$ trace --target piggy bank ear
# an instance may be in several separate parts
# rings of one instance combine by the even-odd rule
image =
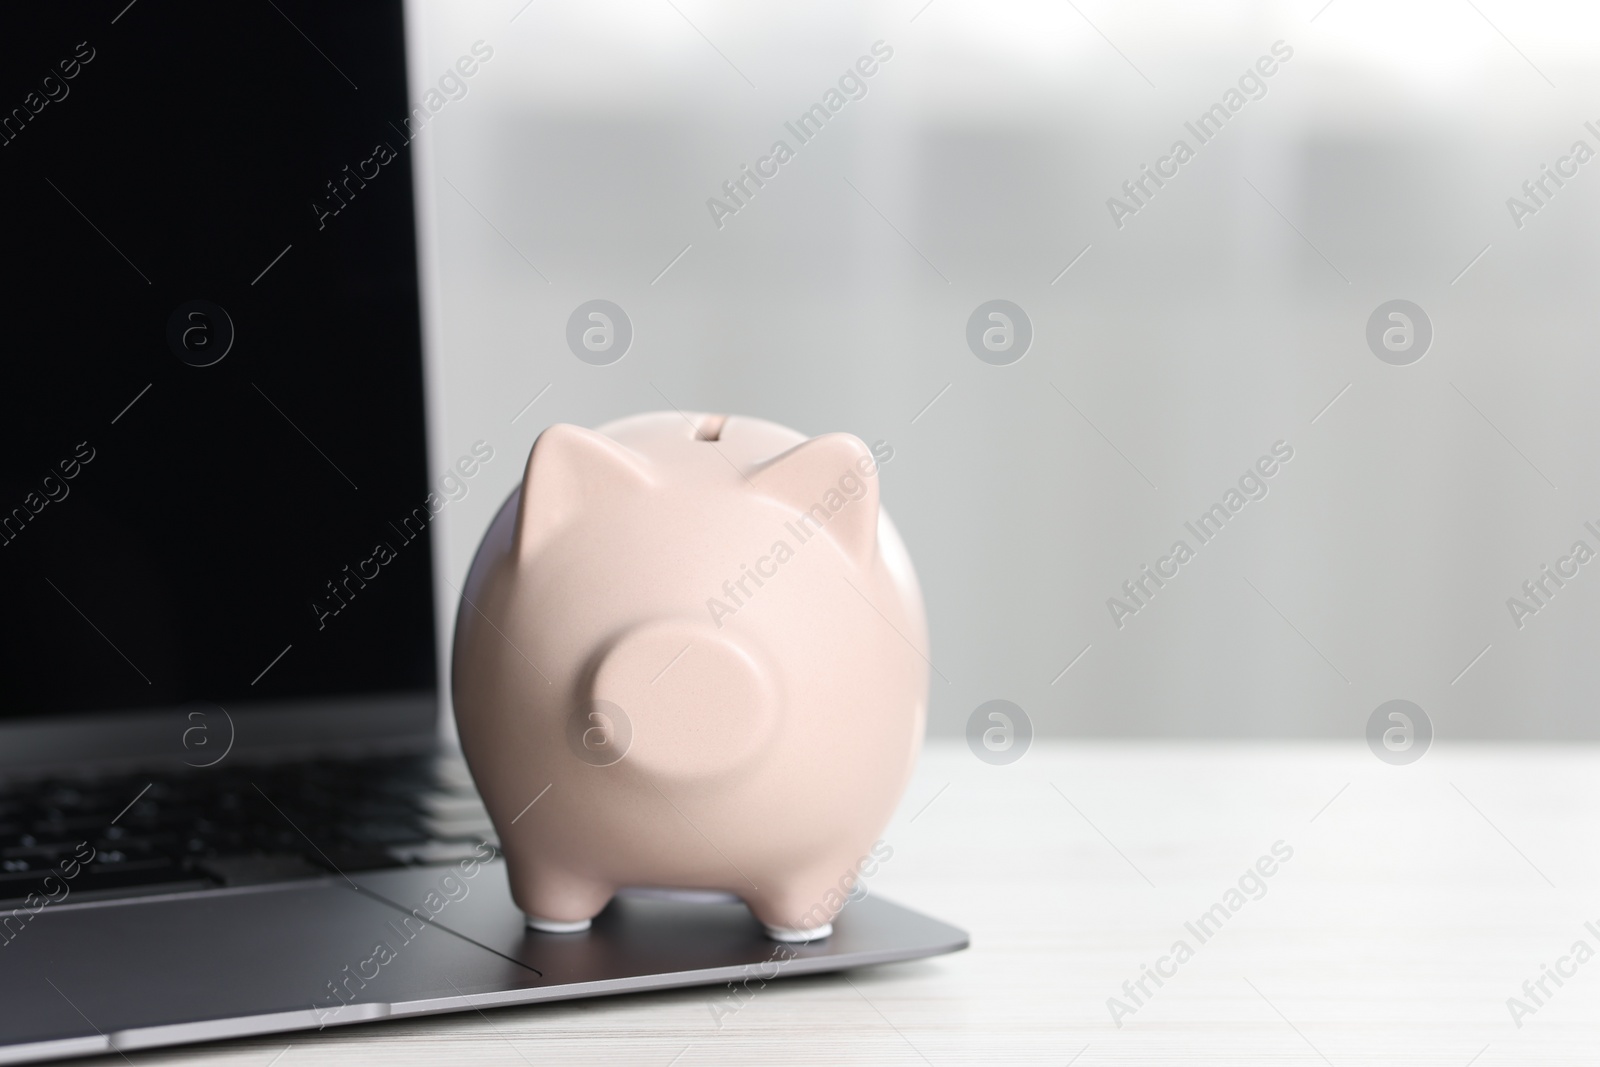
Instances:
[[[795,510],[794,523],[810,534],[823,529],[851,558],[865,565],[876,552],[879,508],[879,490],[875,460],[864,442],[850,433],[832,433],[814,438],[790,449],[757,467],[750,479],[759,491]]]
[[[541,432],[528,459],[523,481],[515,535],[519,556],[527,558],[545,544],[556,531],[582,512],[585,503],[615,492],[634,492],[648,487],[652,480],[645,460],[613,439],[591,430],[568,424],[554,424]]]

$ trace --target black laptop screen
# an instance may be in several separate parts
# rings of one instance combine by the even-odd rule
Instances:
[[[3,359],[0,363],[0,716],[17,718],[215,702],[268,701],[433,689],[436,675],[432,619],[428,481],[402,16],[399,3],[276,1],[242,4],[115,0],[109,3],[8,5],[0,17],[0,204],[4,205]]]

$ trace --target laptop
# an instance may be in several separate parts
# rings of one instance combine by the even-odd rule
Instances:
[[[441,742],[443,617],[430,515],[450,500],[453,457],[430,440],[424,339],[433,277],[415,210],[429,123],[493,45],[465,41],[450,72],[407,67],[407,13],[395,2],[278,0],[247,5],[112,0],[102,3],[15,6],[0,16],[0,186],[7,206],[7,357],[0,365],[0,604],[0,1063],[30,1062],[431,1013],[838,970],[959,950],[964,932],[868,894],[847,904],[829,938],[795,946],[772,943],[738,900],[644,889],[623,893],[581,935],[532,932],[511,901],[494,834],[460,757]]]

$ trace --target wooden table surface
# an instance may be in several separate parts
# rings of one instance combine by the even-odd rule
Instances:
[[[1000,1062],[1055,1064],[1433,1064],[1454,1066],[1600,1064],[1600,960],[1572,955],[1576,942],[1600,952],[1600,751],[1591,748],[1435,746],[1417,764],[1389,767],[1360,745],[1249,743],[1038,743],[1015,765],[984,765],[960,741],[931,743],[886,839],[895,849],[870,890],[968,928],[973,947],[953,956],[838,975],[776,981],[719,1019],[727,988],[694,989],[443,1016],[138,1054],[131,1062],[293,1067],[322,1063],[447,1064],[928,1064]],[[1567,972],[1558,986],[1542,966]],[[1167,973],[1158,987],[1145,966]]]

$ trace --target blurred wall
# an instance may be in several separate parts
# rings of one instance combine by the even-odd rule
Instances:
[[[1576,6],[1495,3],[1115,4],[815,3],[780,9],[698,0],[493,2],[428,7],[425,66],[442,74],[479,39],[494,53],[429,122],[442,283],[444,459],[485,438],[501,456],[443,518],[449,582],[459,585],[476,543],[542,427],[560,420],[588,425],[664,406],[759,415],[814,433],[844,429],[894,446],[882,490],[925,584],[937,670],[929,729],[959,734],[979,703],[1002,696],[1025,708],[1040,735],[1359,736],[1377,704],[1401,696],[1425,708],[1439,737],[1596,737],[1600,566],[1571,556],[1577,540],[1600,553],[1600,399],[1594,340],[1600,162],[1573,159],[1575,141],[1600,153],[1599,14]],[[596,297],[621,306],[635,333],[625,357],[605,367],[580,362],[565,342],[568,316]],[[967,321],[995,298],[1020,306],[1033,334],[1023,358],[998,366],[974,355]],[[781,140],[794,152],[732,215],[707,204]],[[1369,345],[1368,318],[1393,299],[1422,309],[1410,333]],[[841,105],[806,143],[785,127],[815,103]],[[1207,541],[1185,526],[1220,503],[1228,522]],[[827,97],[874,46],[893,55]],[[1212,127],[1186,128],[1219,103]],[[1556,586],[1543,565],[1576,571]],[[1162,163],[1181,139],[1193,156]]]

